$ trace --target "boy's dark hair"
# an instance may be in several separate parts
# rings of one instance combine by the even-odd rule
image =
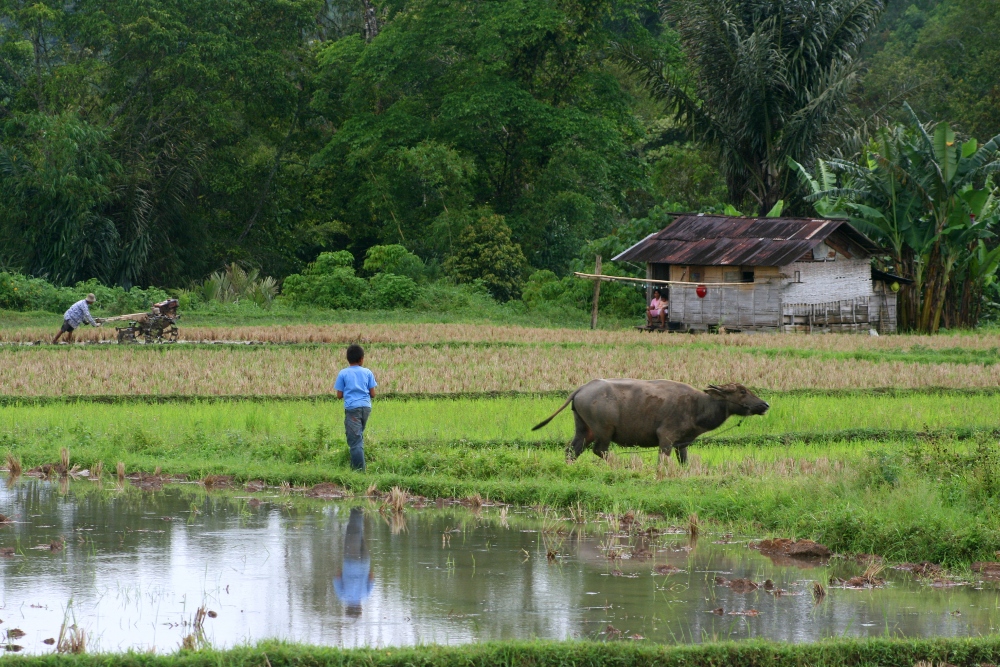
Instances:
[[[347,348],[346,355],[347,361],[351,364],[356,364],[360,362],[364,359],[365,354],[363,349],[360,345],[352,344]]]

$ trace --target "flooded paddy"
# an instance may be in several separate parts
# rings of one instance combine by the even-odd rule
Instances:
[[[888,568],[880,573],[884,587],[854,590],[829,584],[861,575],[866,565],[844,559],[772,560],[747,546],[746,540],[708,534],[695,541],[684,535],[631,530],[616,520],[580,524],[526,510],[486,508],[477,513],[462,507],[408,509],[400,516],[380,514],[377,504],[362,499],[325,502],[272,494],[206,493],[197,486],[175,486],[152,492],[108,489],[84,481],[65,488],[44,481],[24,480],[0,491],[0,511],[11,520],[0,529],[0,638],[13,650],[48,653],[64,624],[85,630],[88,651],[153,650],[170,653],[185,643],[208,643],[219,648],[271,638],[342,647],[464,643],[498,639],[640,639],[665,643],[758,637],[802,643],[832,636],[961,636],[993,633],[1000,622],[1000,587],[987,581],[959,585]],[[825,596],[814,597],[815,582],[825,585]]]

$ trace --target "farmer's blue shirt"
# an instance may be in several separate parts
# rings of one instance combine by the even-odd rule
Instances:
[[[370,389],[375,388],[377,384],[373,374],[369,369],[360,366],[350,366],[341,370],[337,377],[334,388],[344,393],[344,409],[351,409],[365,407],[371,407]]]
[[[88,306],[87,301],[84,299],[73,304],[64,314],[64,319],[74,329],[79,327],[82,322],[86,321],[92,326],[97,326],[96,322],[91,315]]]

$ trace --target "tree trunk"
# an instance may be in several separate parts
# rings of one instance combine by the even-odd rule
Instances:
[[[897,331],[911,331],[916,329],[917,323],[917,314],[919,302],[915,284],[901,285],[897,298]],[[904,246],[901,257],[894,261],[894,265],[897,275],[910,278],[915,277],[913,257],[912,250]]]
[[[935,247],[935,251],[932,255],[934,262],[933,267],[935,275],[933,282],[929,282],[928,286],[931,302],[924,304],[927,325],[925,332],[933,334],[938,332],[952,274],[957,258],[954,254],[944,254],[940,241]]]
[[[929,333],[933,334],[938,332],[940,325],[943,308],[949,286],[950,270],[948,267],[942,267],[941,273],[935,293],[935,299],[934,308],[932,312]]]
[[[363,9],[364,33],[365,40],[369,42],[379,34],[379,28],[377,14],[375,6],[371,0],[362,0]]]
[[[939,292],[943,278],[942,272],[940,239],[934,246],[928,256],[925,270],[917,330],[922,333],[933,333],[932,329],[938,304]]]

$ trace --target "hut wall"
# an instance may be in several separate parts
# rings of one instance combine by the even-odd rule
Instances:
[[[735,272],[741,275],[745,271],[754,271],[754,281],[758,282],[778,279],[782,276],[779,267],[773,266],[710,266],[685,265],[670,265],[669,280],[686,282],[701,283],[741,282],[741,280],[727,280],[727,274],[731,275]]]
[[[733,267],[711,266],[670,266],[670,280],[683,282],[670,284],[670,321],[681,324],[684,330],[704,330],[717,327],[749,331],[822,332],[866,332],[873,328],[882,333],[896,332],[896,295],[872,281],[870,263],[867,258],[847,258],[837,253],[835,261],[803,261],[780,267],[754,267],[754,283],[724,283],[724,271]],[[697,297],[696,287],[705,283],[707,292],[704,298]],[[693,280],[692,272],[699,277]]]
[[[684,329],[704,330],[710,327],[721,326],[732,329],[767,331],[778,331],[781,318],[781,283],[777,281],[758,281],[753,283],[734,283],[724,286],[707,286],[707,295],[703,298],[698,297],[696,291],[697,283],[671,284],[669,321],[682,323]]]
[[[871,308],[872,326],[881,334],[897,332],[897,293],[891,291],[885,283],[877,280],[874,284],[875,297],[871,299]]]
[[[724,267],[718,266],[676,265],[671,265],[670,270],[670,280],[675,281],[682,281],[698,283],[724,282],[724,278],[723,271]]]
[[[869,258],[853,258],[849,259],[838,254],[835,261],[813,261],[797,262],[780,268],[782,273],[788,279],[782,298],[785,303],[806,304],[815,304],[862,297],[869,297],[874,295]]]
[[[836,252],[835,261],[809,261],[797,262],[780,268],[788,280],[782,293],[783,330],[787,332],[868,332],[871,328],[883,333],[891,333],[896,331],[895,294],[878,291],[872,281],[870,261],[867,257],[848,258]]]

